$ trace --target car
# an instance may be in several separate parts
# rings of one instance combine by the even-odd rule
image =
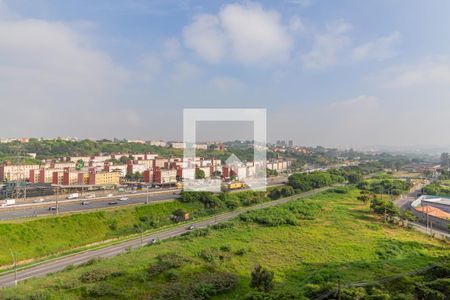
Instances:
[[[122,197],[118,200],[122,201],[126,201],[130,199],[127,197]]]
[[[155,238],[153,238],[146,244],[151,245],[155,244],[159,241]]]
[[[81,205],[88,205],[91,204],[87,201],[83,201],[82,200]]]
[[[187,230],[191,230],[195,229],[195,225],[190,225],[187,229]]]
[[[108,205],[116,205],[119,203],[115,201],[110,201],[112,202],[108,202]]]
[[[114,196],[112,195],[114,194],[108,194],[107,197],[109,197],[109,198]]]
[[[90,194],[86,197],[89,198],[94,198],[97,196],[94,194]]]
[[[33,203],[40,203],[44,202],[44,199],[42,198],[38,199],[33,200]]]
[[[48,210],[51,211],[56,211],[57,209],[57,207],[49,207]]]

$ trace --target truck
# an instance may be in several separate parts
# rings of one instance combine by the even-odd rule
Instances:
[[[79,198],[79,193],[71,193],[73,194],[69,194],[66,198],[67,199],[74,199]]]
[[[14,199],[7,199],[3,200],[0,200],[0,207],[5,207],[7,206],[16,204],[16,200]]]
[[[233,190],[246,188],[246,184],[241,182],[231,182],[227,184],[227,186],[228,190]]]

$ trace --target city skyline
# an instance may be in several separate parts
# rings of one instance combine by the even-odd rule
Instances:
[[[296,144],[349,147],[383,145],[390,147],[439,146],[446,144],[441,138],[450,124],[446,114],[449,108],[450,63],[446,11],[450,4],[444,1],[424,4],[417,1],[373,1],[369,2],[347,1],[318,6],[318,1],[246,1],[205,3],[198,1],[103,1],[89,2],[40,0],[35,2],[1,0],[0,5],[0,96],[4,113],[0,136],[65,136],[146,139],[182,140],[182,108],[258,108],[268,108],[268,140],[293,139]]]

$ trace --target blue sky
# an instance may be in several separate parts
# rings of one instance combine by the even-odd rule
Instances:
[[[337,146],[403,145],[407,146],[449,144],[443,139],[450,124],[450,30],[450,1],[329,1],[307,0],[263,1],[114,1],[0,0],[0,97],[3,110],[8,112],[3,118],[0,136],[51,136],[114,137],[178,139],[182,137],[182,108],[203,107],[262,107],[268,110],[268,140],[293,139],[297,144]]]

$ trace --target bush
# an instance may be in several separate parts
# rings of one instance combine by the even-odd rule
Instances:
[[[273,281],[274,273],[265,269],[259,265],[257,265],[251,274],[251,278],[250,287],[251,287],[259,291],[268,292],[273,289]]]
[[[221,294],[228,291],[235,289],[239,283],[239,277],[235,274],[223,272],[217,272],[210,274],[205,274],[197,279],[197,284],[195,284],[193,292],[194,296],[194,299],[208,299],[215,295]]]
[[[226,222],[218,223],[211,226],[210,227],[211,229],[218,230],[222,229],[233,228],[235,225],[236,224],[232,221],[228,221]]]
[[[241,256],[245,255],[247,252],[248,251],[244,248],[241,248],[235,251],[235,253],[236,255]]]
[[[80,277],[80,281],[84,283],[91,283],[106,280],[107,278],[120,276],[122,273],[118,271],[103,269],[94,269],[83,273]]]
[[[162,254],[157,257],[157,263],[153,264],[148,268],[147,273],[150,277],[156,276],[160,274],[165,271],[176,268],[178,268],[184,265],[189,262],[191,260],[187,258],[174,253],[168,253],[166,254]]]
[[[116,298],[121,295],[121,291],[117,289],[117,287],[110,284],[104,283],[103,282],[93,286],[87,290],[87,294],[89,297],[93,297],[97,298],[101,297]]]
[[[247,212],[241,215],[240,216],[240,220],[244,222],[253,222],[264,225],[269,226],[292,225],[297,225],[298,221],[295,215],[291,212],[281,207],[273,207],[269,209],[264,209],[252,211]]]
[[[239,283],[239,277],[235,274],[224,272],[213,272],[211,273],[198,275],[193,277],[190,282],[180,282],[173,284],[168,288],[160,292],[159,299],[169,300],[176,299],[183,299],[204,300],[209,299],[214,296],[228,292],[236,288]]]
[[[291,202],[285,205],[286,209],[297,215],[297,218],[304,219],[314,219],[314,217],[318,214],[319,214],[322,209],[321,205],[317,203],[305,200],[303,201],[299,201]]]
[[[213,247],[209,247],[204,249],[198,253],[198,256],[206,261],[206,262],[211,263],[221,262],[225,260],[230,258],[232,255],[230,252],[231,249],[229,249],[226,247],[219,249]]]

